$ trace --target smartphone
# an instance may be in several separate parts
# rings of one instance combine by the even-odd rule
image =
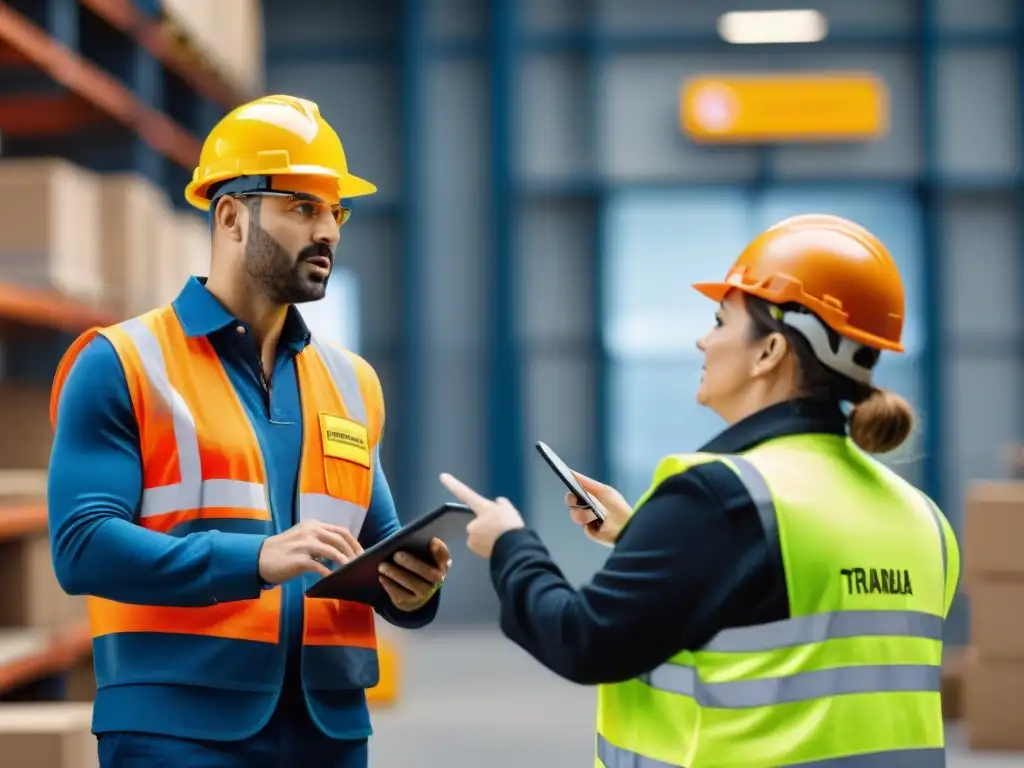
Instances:
[[[600,504],[584,489],[568,466],[558,456],[552,449],[543,442],[539,441],[534,446],[555,473],[572,493],[578,498],[580,506],[590,510],[592,517],[588,523],[605,521],[605,513]]]

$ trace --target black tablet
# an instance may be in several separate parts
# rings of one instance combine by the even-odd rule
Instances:
[[[369,604],[381,594],[378,569],[380,565],[391,560],[398,551],[405,551],[428,562],[433,560],[428,546],[432,538],[439,538],[451,548],[452,542],[466,537],[465,528],[473,517],[473,511],[461,504],[447,503],[400,529],[390,536],[367,549],[357,558],[340,566],[330,575],[313,584],[305,593],[307,597],[341,599]]]

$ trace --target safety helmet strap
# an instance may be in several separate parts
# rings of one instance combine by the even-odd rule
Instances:
[[[819,361],[828,368],[860,384],[868,386],[872,385],[872,370],[857,363],[854,358],[865,346],[840,335],[837,348],[833,350],[827,326],[814,314],[807,312],[785,311],[782,315],[782,322],[801,333],[808,342]]]

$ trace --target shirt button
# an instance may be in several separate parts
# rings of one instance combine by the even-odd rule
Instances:
[[[246,331],[246,330],[243,325],[239,325],[235,328],[236,332],[239,336],[245,335]]]

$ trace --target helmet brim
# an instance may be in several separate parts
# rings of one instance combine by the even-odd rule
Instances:
[[[706,283],[695,283],[692,287],[708,298],[716,302],[722,302],[730,289],[738,288],[737,286],[722,282],[710,282]]]
[[[276,173],[275,176],[301,175],[333,177],[337,179],[339,199],[345,199],[370,195],[377,192],[377,188],[372,182],[352,174],[344,174],[340,175],[333,171],[324,167],[308,165],[290,166],[288,173]],[[210,211],[210,200],[206,198],[207,191],[213,183],[226,180],[214,178],[200,183],[194,181],[186,187],[185,196],[188,203],[202,211]]]
[[[821,315],[821,308],[816,306],[809,306],[810,302],[797,302],[822,316],[823,321],[836,332],[856,342],[876,349],[901,353],[906,350],[900,343],[861,331],[843,322],[837,322],[832,318]],[[730,291],[735,290],[772,302],[778,301],[778,297],[773,295],[769,292],[731,282],[711,282],[707,283],[696,283],[691,286],[708,298],[718,303],[722,302]]]

